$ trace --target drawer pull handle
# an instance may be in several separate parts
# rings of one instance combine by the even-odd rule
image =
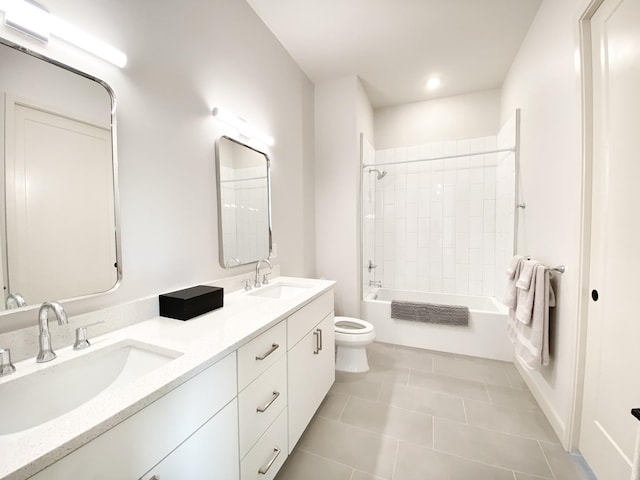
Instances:
[[[263,360],[265,359],[276,350],[279,348],[279,345],[275,343],[273,343],[271,347],[268,351],[261,355],[255,357],[256,360]]]
[[[323,333],[321,329],[317,329],[317,330],[319,333],[319,345],[318,350],[321,351],[323,350]]]
[[[262,413],[264,413],[276,400],[280,395],[280,393],[274,390],[272,399],[262,407],[257,407],[257,412]]]
[[[313,334],[315,338],[315,342],[313,354],[319,354],[320,348],[319,331],[317,328],[313,333]]]
[[[274,449],[274,454],[273,456],[266,466],[259,469],[258,473],[263,475],[267,474],[267,473],[277,458],[281,451],[282,450],[276,447]]]

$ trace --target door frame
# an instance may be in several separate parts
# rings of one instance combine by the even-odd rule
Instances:
[[[576,334],[575,367],[573,383],[573,397],[569,428],[567,430],[566,448],[570,451],[577,450],[579,444],[584,392],[588,321],[591,254],[591,222],[593,202],[592,190],[593,172],[593,82],[592,78],[593,72],[591,32],[591,21],[593,16],[605,0],[590,0],[579,19],[579,66],[581,89],[581,141],[582,145],[581,208],[581,221],[579,277],[578,317]]]

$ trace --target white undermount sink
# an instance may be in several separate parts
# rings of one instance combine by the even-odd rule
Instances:
[[[306,291],[310,286],[301,284],[287,283],[284,282],[265,286],[259,289],[249,293],[249,295],[258,296],[267,298],[284,299],[290,299]]]
[[[90,347],[96,349],[66,361],[54,360],[46,367],[20,377],[0,383],[0,436],[25,430],[41,424],[67,413],[86,402],[100,395],[127,384],[164,365],[183,353],[132,340],[125,340],[102,348]]]

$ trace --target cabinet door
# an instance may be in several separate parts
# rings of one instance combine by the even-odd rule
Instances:
[[[217,479],[234,480],[239,479],[238,446],[237,400],[235,399],[211,419],[149,472],[140,480],[179,480],[183,479],[196,480],[213,480]]]
[[[289,431],[289,452],[291,453],[297,442],[333,383],[335,379],[335,351],[334,328],[334,317],[333,312],[327,316],[292,349],[288,353]]]

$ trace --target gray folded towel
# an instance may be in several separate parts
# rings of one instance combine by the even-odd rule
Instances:
[[[439,324],[461,326],[468,326],[469,316],[469,309],[465,306],[454,306],[419,302],[397,301],[395,300],[391,302],[391,317],[395,319],[416,321]]]

